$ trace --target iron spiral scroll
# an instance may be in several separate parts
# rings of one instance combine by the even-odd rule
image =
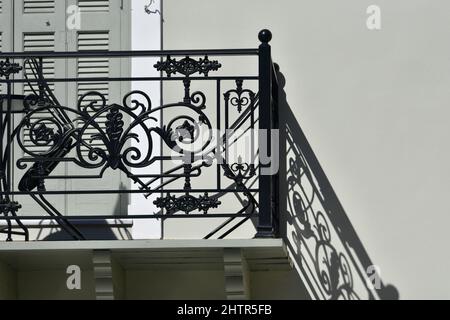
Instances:
[[[157,134],[170,149],[182,155],[186,150],[179,147],[179,141],[186,141],[186,133],[199,131],[202,127],[209,132],[212,128],[211,123],[202,109],[193,104],[175,103],[153,108],[149,96],[141,91],[132,91],[125,96],[122,105],[116,104],[106,105],[106,99],[101,93],[93,91],[87,93],[80,98],[76,109],[57,105],[38,107],[29,110],[16,129],[13,134],[20,148],[28,156],[17,160],[17,168],[26,170],[29,162],[51,162],[64,160],[56,156],[59,150],[73,150],[75,154],[68,159],[81,168],[90,169],[101,169],[102,174],[108,168],[114,170],[119,169],[128,172],[130,168],[143,168],[154,163],[155,157],[153,148],[155,144],[151,133]],[[46,117],[33,120],[37,114],[44,114],[49,113],[49,109],[61,111],[70,116],[77,125],[72,128],[68,129],[56,119],[52,117]],[[172,108],[182,108],[185,114],[176,117],[169,121],[168,125],[160,127],[156,115],[160,111]],[[201,153],[212,142],[209,137],[199,148],[190,150],[194,156]],[[130,140],[140,144],[145,139],[148,147],[144,149],[129,145]],[[25,131],[29,131],[29,137],[32,145],[24,143]],[[134,132],[138,127],[144,134],[139,136]],[[34,101],[38,97],[30,96],[24,101]],[[102,118],[107,119],[103,128],[99,123]],[[124,117],[128,117],[132,120],[125,126]],[[193,142],[200,135],[196,133],[191,137]],[[39,153],[34,150],[35,145],[40,147]],[[26,191],[31,191],[34,187],[28,187]],[[145,103],[139,101],[136,96],[140,97]],[[97,102],[91,102],[94,97]]]

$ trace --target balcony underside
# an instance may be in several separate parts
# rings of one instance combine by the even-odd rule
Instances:
[[[239,298],[268,299],[272,298],[303,299],[308,297],[296,272],[291,266],[282,239],[250,239],[248,240],[153,240],[107,241],[29,242],[0,243],[0,287],[1,299],[98,299],[105,298],[128,299],[227,299]],[[81,267],[81,290],[69,290],[66,283],[69,276],[67,268],[74,265]]]

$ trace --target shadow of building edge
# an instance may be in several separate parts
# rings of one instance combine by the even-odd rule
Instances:
[[[295,250],[288,238],[287,229],[287,225],[291,217],[287,206],[289,199],[289,187],[287,161],[288,161],[287,152],[288,130],[290,131],[292,140],[301,150],[308,162],[310,170],[314,173],[319,188],[324,200],[323,205],[325,209],[326,215],[338,234],[340,239],[349,250],[346,252],[353,255],[352,260],[356,259],[364,269],[363,271],[367,276],[366,271],[369,267],[374,265],[356,232],[313,151],[292,110],[287,100],[287,96],[285,89],[286,80],[278,65],[275,63],[275,70],[278,82],[278,99],[280,136],[279,185],[279,209],[280,211],[279,230],[288,248],[300,269],[301,277],[311,289],[313,296],[312,298],[319,299],[319,294],[313,290],[313,279],[309,279],[305,276],[304,269],[305,267],[300,256],[294,254]],[[397,288],[389,284],[385,284],[380,278],[379,288],[376,289],[377,294],[380,299],[389,300],[399,300],[399,294]],[[366,288],[369,294],[370,299],[376,299],[366,284]],[[317,274],[319,280],[322,275]]]

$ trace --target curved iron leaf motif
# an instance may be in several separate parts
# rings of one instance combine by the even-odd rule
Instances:
[[[205,109],[206,107],[206,97],[203,92],[197,91],[193,93],[192,94],[190,97],[190,103],[194,105],[200,109]]]
[[[224,95],[225,103],[227,109],[230,104],[237,108],[238,113],[241,113],[243,109],[249,106],[254,103],[255,99],[255,93],[248,89],[243,89],[243,80],[238,79],[236,82],[236,89],[228,90]]]
[[[179,73],[187,77],[191,76],[191,75],[196,73],[203,74],[206,78],[210,71],[216,71],[223,66],[218,61],[214,60],[209,60],[208,56],[205,56],[205,58],[200,58],[199,60],[195,60],[187,56],[179,61],[169,56],[168,55],[165,61],[158,61],[154,66],[157,71],[161,71],[166,73],[168,78],[169,77],[174,74]]]
[[[245,186],[244,182],[250,179],[256,175],[256,169],[254,164],[243,163],[242,157],[238,157],[238,162],[233,164],[229,166],[229,170],[225,170],[224,175],[228,178],[235,181],[237,190],[243,189]]]
[[[9,79],[10,75],[19,73],[23,68],[17,63],[11,63],[9,58],[8,58],[4,61],[0,61],[0,77],[4,77],[8,79]]]
[[[211,208],[217,208],[222,203],[215,197],[210,197],[207,192],[202,196],[197,197],[187,194],[179,197],[173,196],[169,194],[165,197],[161,197],[156,199],[154,203],[157,207],[161,209],[165,209],[167,214],[173,214],[178,211],[185,212],[183,213],[188,214],[196,210],[205,213],[206,215]]]

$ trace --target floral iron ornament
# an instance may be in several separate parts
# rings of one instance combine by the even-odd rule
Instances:
[[[256,175],[256,169],[254,164],[243,163],[242,157],[238,156],[238,162],[230,165],[228,170],[225,170],[225,176],[230,179],[235,180],[237,189],[245,189],[245,185],[244,182],[250,179]]]
[[[197,198],[191,195],[184,195],[178,198],[169,194],[165,197],[161,197],[155,200],[154,204],[159,208],[167,210],[167,214],[172,214],[178,211],[186,212],[184,213],[188,214],[195,210],[202,211],[206,215],[211,208],[218,208],[222,203],[214,197],[210,197],[207,192],[204,195]]]
[[[9,79],[10,75],[19,73],[23,68],[17,63],[11,63],[8,57],[5,61],[0,61],[0,77],[4,77],[7,79]]]
[[[207,77],[210,71],[216,71],[223,66],[218,61],[214,60],[209,60],[207,56],[198,60],[195,60],[187,56],[181,60],[177,60],[168,56],[165,61],[159,61],[153,66],[158,70],[166,73],[168,78],[173,74],[180,73],[187,77],[193,74],[197,73],[202,74]]]
[[[225,104],[227,109],[231,105],[237,108],[238,113],[241,113],[243,109],[249,106],[255,102],[255,96],[256,96],[254,92],[248,89],[243,89],[243,80],[236,80],[236,89],[229,90],[224,94]]]

